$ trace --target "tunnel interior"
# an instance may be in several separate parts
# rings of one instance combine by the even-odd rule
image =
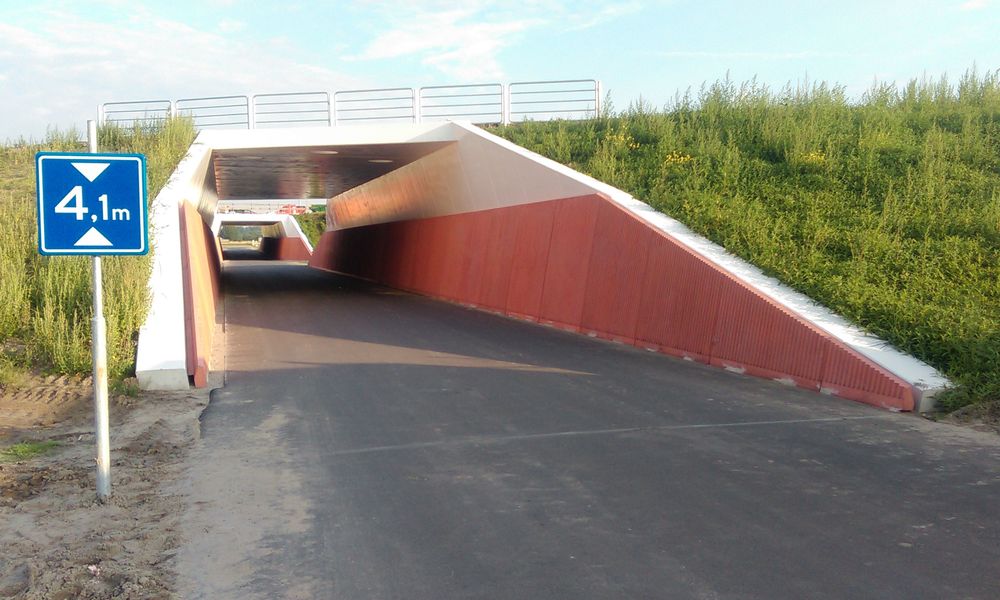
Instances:
[[[207,221],[215,233],[217,250],[222,260],[300,261],[309,259],[313,249],[306,233],[291,220],[274,215],[296,215],[309,212],[318,204],[325,205],[328,199],[389,173],[442,148],[449,142],[419,142],[413,143],[344,144],[301,147],[213,149],[207,181],[208,193],[216,201],[213,218]],[[315,223],[312,227],[325,229],[325,224]]]

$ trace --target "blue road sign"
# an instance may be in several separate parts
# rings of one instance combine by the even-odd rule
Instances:
[[[146,164],[144,155],[124,154],[38,152],[36,156],[39,252],[44,255],[139,255],[148,253],[148,221],[146,201]]]

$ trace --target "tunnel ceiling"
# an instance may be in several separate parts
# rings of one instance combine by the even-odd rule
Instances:
[[[396,144],[340,145],[293,148],[272,148],[217,150],[213,151],[212,166],[219,200],[329,198],[381,176],[431,153],[453,142],[415,142]]]

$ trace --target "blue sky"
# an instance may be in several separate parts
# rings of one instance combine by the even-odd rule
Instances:
[[[737,1],[733,0],[489,0],[453,1],[360,0],[352,2],[305,0],[171,0],[0,0],[0,140],[23,136],[42,137],[48,127],[81,129],[102,102],[110,101],[292,91],[335,90],[470,83],[586,78],[600,79],[619,110],[640,97],[660,107],[678,92],[727,76],[739,82],[753,77],[775,88],[807,79],[842,84],[856,98],[875,81],[898,82],[946,73],[954,80],[975,63],[980,71],[1000,69],[1000,0]]]

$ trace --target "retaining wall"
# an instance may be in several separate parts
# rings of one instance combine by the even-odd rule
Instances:
[[[633,345],[896,410],[913,410],[919,398],[919,390],[693,251],[614,202],[598,194],[444,216],[383,223],[325,232],[309,265],[376,281],[390,286],[515,317]]]
[[[183,201],[180,205],[181,247],[183,269],[184,311],[184,320],[186,336],[186,366],[188,375],[196,387],[204,387],[207,383],[208,374],[212,366],[212,347],[216,324],[216,315],[221,292],[220,278],[221,268],[221,251],[217,238],[193,205]]]
[[[260,251],[263,257],[268,260],[308,261],[312,255],[310,249],[306,244],[304,238],[294,237],[262,237],[260,245]]]

